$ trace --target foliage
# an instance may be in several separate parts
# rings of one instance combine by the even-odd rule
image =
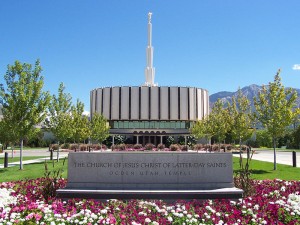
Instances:
[[[203,144],[196,144],[193,146],[193,150],[203,150],[204,147]]]
[[[133,148],[136,149],[142,149],[142,145],[140,144],[134,144]]]
[[[285,89],[281,82],[280,73],[279,69],[276,75],[275,74],[274,82],[270,82],[268,86],[263,86],[262,89],[257,98],[254,99],[254,103],[256,111],[255,115],[258,121],[259,121],[272,137],[273,146],[274,152],[274,170],[276,170],[276,143],[279,137],[283,136],[287,127],[291,124],[294,119],[298,114],[297,109],[294,113],[293,109],[297,97],[297,93],[291,89]]]
[[[250,168],[250,163],[252,159],[253,154],[253,150],[250,157],[250,151],[247,155],[246,162],[244,163],[242,155],[240,155],[240,162],[239,164],[240,168],[235,173],[234,181],[235,185],[235,187],[242,189],[244,192],[244,196],[247,197],[253,195],[255,191],[254,186],[254,182],[252,178],[251,177],[252,172]]]
[[[232,103],[228,105],[229,113],[232,121],[231,126],[230,132],[234,139],[239,141],[239,145],[241,146],[243,141],[244,141],[250,138],[253,132],[253,117],[251,112],[251,108],[249,99],[247,99],[247,97],[243,95],[241,90],[239,88],[238,92],[238,96],[237,97],[233,96],[232,99]]]
[[[298,127],[293,133],[293,146],[297,148],[300,148],[300,126],[298,126]]]
[[[153,150],[155,147],[155,145],[151,143],[147,143],[145,146],[145,150]]]
[[[299,194],[300,188],[300,182],[296,181],[272,180],[254,181],[253,184],[255,191],[252,195],[236,201],[224,200],[202,200],[180,201],[173,203],[168,203],[162,200],[142,200],[134,199],[125,201],[113,199],[106,201],[71,199],[64,201],[52,197],[46,204],[41,191],[41,179],[32,180],[0,183],[0,194],[4,197],[0,199],[0,205],[3,205],[3,210],[0,214],[0,220],[4,224],[54,224],[58,223],[67,225],[74,224],[116,224],[120,225],[129,224],[147,224],[151,225],[160,224],[187,224],[191,225],[198,224],[225,224],[229,225],[242,224],[276,224],[280,225],[287,224],[294,225],[299,224],[300,220],[299,206],[300,198]],[[63,188],[66,184],[66,180],[59,180],[58,187]]]
[[[58,96],[53,95],[50,102],[48,110],[49,110],[50,118],[46,119],[46,124],[47,126],[58,140],[65,143],[67,139],[72,137],[72,124],[71,111],[70,113],[71,107],[72,96],[68,93],[64,93],[65,87],[61,82],[58,89]]]
[[[225,138],[227,133],[230,129],[232,122],[232,120],[229,113],[228,108],[224,108],[223,105],[222,100],[218,99],[212,108],[211,113],[202,120],[197,121],[191,129],[191,133],[197,138],[201,138],[205,137],[205,138],[209,139],[213,136],[215,136],[219,144],[219,149],[221,143]]]
[[[165,145],[161,143],[157,145],[157,149],[162,150],[166,149],[165,148]]]
[[[173,136],[168,136],[167,140],[166,141],[166,146],[169,147],[176,142],[175,141],[175,140]]]
[[[83,115],[84,109],[84,105],[78,98],[75,106],[71,106],[72,124],[73,133],[72,131],[73,139],[73,140],[78,143],[81,141],[84,141],[90,137],[91,133],[89,125],[89,121],[87,116]]]
[[[58,167],[55,167],[54,160],[52,160],[52,169],[50,170],[48,169],[48,165],[46,161],[45,162],[44,166],[45,166],[44,176],[42,182],[42,194],[47,203],[48,201],[48,200],[56,196],[56,190],[58,189],[59,181],[61,178],[62,180],[62,175],[64,171],[63,168],[66,159],[64,159],[63,162],[62,166]]]
[[[79,145],[77,144],[70,144],[70,148],[69,146],[70,150],[74,150],[75,151],[79,149]]]
[[[171,144],[169,148],[170,150],[171,151],[180,151],[180,145],[176,144],[172,144],[172,146]]]
[[[266,129],[261,129],[263,130],[256,130],[255,132],[256,140],[258,147],[272,147],[272,138],[270,134]]]
[[[46,117],[46,108],[48,107],[50,100],[50,96],[48,92],[41,91],[44,85],[44,79],[41,75],[42,68],[41,68],[39,60],[37,60],[34,67],[30,64],[25,63],[23,64],[16,60],[14,65],[9,65],[5,76],[4,77],[7,86],[1,85],[1,91],[0,91],[4,123],[10,125],[6,127],[10,130],[8,132],[19,139],[21,144],[20,159],[20,169],[23,169],[22,160],[23,141],[25,138],[32,137],[36,132],[36,126],[42,123]]]
[[[107,121],[102,114],[94,113],[90,123],[91,136],[92,140],[97,141],[101,143],[109,136],[109,127]]]
[[[186,136],[186,144],[190,147],[192,147],[197,142],[195,136],[194,136],[188,135],[190,136]],[[178,139],[178,143],[181,145],[185,145],[185,138],[184,136],[180,136]]]
[[[4,144],[6,146],[10,145],[8,144],[14,145],[18,140],[17,134],[15,133],[13,128],[10,126],[12,126],[9,122],[8,120],[0,120],[0,143]]]

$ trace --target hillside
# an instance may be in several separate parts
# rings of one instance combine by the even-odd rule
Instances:
[[[210,103],[210,107],[212,107],[215,102],[216,102],[218,98],[221,98],[224,103],[228,102],[232,102],[231,101],[232,96],[236,96],[238,95],[238,91],[234,92],[223,91],[210,95],[210,100],[209,98]],[[241,88],[242,93],[251,101],[251,106],[254,107],[254,103],[253,101],[254,97],[257,97],[260,90],[261,90],[262,86],[256,85],[257,84],[252,84],[252,85]],[[297,103],[298,108],[300,105],[300,89],[293,88],[298,94]]]

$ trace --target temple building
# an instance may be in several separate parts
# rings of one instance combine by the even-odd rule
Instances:
[[[90,94],[90,106],[91,118],[95,112],[103,114],[109,122],[110,130],[110,135],[114,138],[115,135],[123,135],[128,138],[132,139],[132,143],[139,143],[144,145],[148,143],[152,143],[156,145],[160,143],[165,143],[168,136],[182,136],[186,137],[190,135],[190,128],[195,121],[200,120],[209,113],[209,98],[208,91],[204,89],[196,87],[166,86],[159,86],[154,82],[155,74],[155,69],[153,65],[152,26],[151,19],[153,13],[148,13],[148,44],[146,50],[146,54],[145,83],[140,86],[125,86],[103,87],[92,90]]]

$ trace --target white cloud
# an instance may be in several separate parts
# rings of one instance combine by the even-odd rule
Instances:
[[[300,70],[300,64],[296,64],[293,66],[293,70]]]
[[[83,115],[88,116],[90,116],[90,112],[89,111],[85,111],[84,110]]]

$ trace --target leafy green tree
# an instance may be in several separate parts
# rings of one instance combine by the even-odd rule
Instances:
[[[276,75],[275,74],[274,82],[269,82],[269,86],[263,86],[261,91],[258,97],[254,99],[254,103],[256,111],[256,117],[261,124],[265,127],[268,132],[272,137],[274,156],[274,171],[277,168],[276,163],[276,143],[279,137],[283,136],[287,127],[291,124],[296,115],[293,109],[297,97],[297,93],[291,89],[285,89],[281,82],[280,73],[279,69]]]
[[[23,140],[27,137],[37,132],[36,125],[38,125],[45,120],[47,114],[46,111],[50,101],[50,96],[48,92],[41,91],[44,85],[44,79],[41,75],[42,68],[41,68],[39,60],[37,60],[34,67],[30,64],[25,63],[23,64],[18,61],[16,61],[14,65],[9,65],[5,76],[4,77],[7,86],[1,85],[1,101],[3,105],[3,120],[9,125],[10,133],[14,133],[20,141],[20,169],[23,169],[22,157],[23,147]]]
[[[12,129],[11,124],[7,122],[9,121],[2,119],[4,120],[0,120],[0,143],[4,144],[3,145],[3,147],[6,146],[11,145],[12,155],[12,159],[14,156],[14,144],[18,141],[18,137],[17,137],[14,129]]]
[[[218,142],[219,146],[219,150],[220,150],[220,146],[222,141],[226,138],[226,134],[230,129],[232,121],[229,113],[228,108],[224,108],[222,102],[219,98],[215,103],[212,109],[210,114],[202,120],[197,121],[192,128],[190,132],[198,138],[200,138],[205,137],[209,139],[213,136],[215,136]]]
[[[71,106],[72,96],[68,93],[64,93],[65,87],[61,82],[58,89],[58,94],[57,96],[53,95],[48,109],[49,109],[50,118],[47,121],[47,126],[57,139],[65,143],[66,139],[71,138],[72,136],[72,127]]]
[[[226,134],[230,129],[232,121],[229,114],[228,108],[224,108],[222,102],[219,98],[216,103],[214,105],[210,114],[209,115],[209,121],[211,128],[213,135],[214,136],[215,136],[218,142],[219,146],[219,150],[220,150],[220,146],[222,141],[225,139],[226,135]]]
[[[255,131],[256,141],[260,148],[261,147],[270,147],[268,148],[272,147],[272,137],[269,132],[265,129],[260,129],[262,130],[257,130]]]
[[[251,108],[249,99],[245,96],[243,94],[241,90],[239,88],[237,97],[235,96],[232,97],[232,103],[228,105],[230,116],[232,120],[231,127],[231,134],[235,140],[239,140],[240,150],[241,150],[242,141],[244,141],[250,138],[253,132],[253,124],[254,120],[251,112]]]
[[[102,143],[109,135],[109,127],[107,121],[103,115],[96,113],[94,114],[93,114],[90,124],[91,136],[92,140],[100,142],[102,149]]]
[[[85,140],[89,138],[91,133],[90,130],[89,126],[89,122],[88,117],[83,114],[84,112],[84,104],[80,101],[77,98],[77,102],[76,105],[71,107],[72,123],[72,128],[73,132],[72,134],[74,141],[78,143],[82,140]]]
[[[201,120],[196,121],[190,130],[193,135],[198,139],[204,138],[210,141],[212,137],[214,134],[213,128],[210,124],[210,118],[211,117],[207,116]]]

